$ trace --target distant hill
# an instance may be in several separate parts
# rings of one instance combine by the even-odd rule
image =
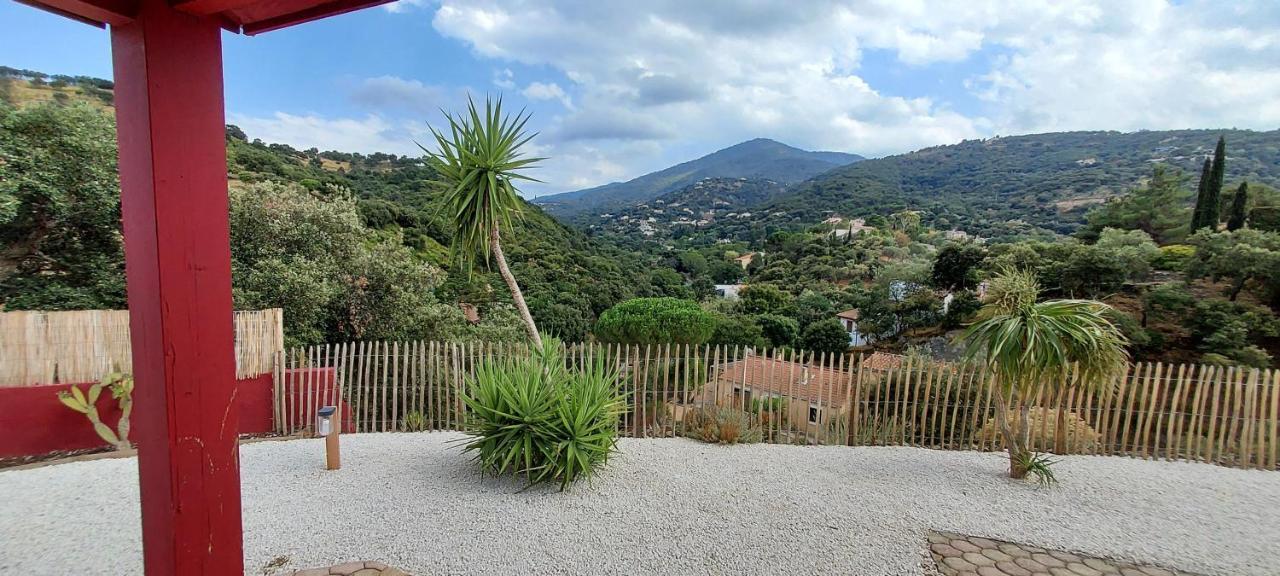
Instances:
[[[770,180],[784,184],[799,182],[832,169],[862,160],[862,156],[837,152],[811,152],[792,147],[770,139],[758,138],[735,145],[694,160],[641,176],[627,182],[613,183],[588,189],[545,196],[532,200],[553,215],[563,218],[585,213],[608,211],[649,201],[667,193],[685,188],[705,178],[741,178]]]
[[[1228,184],[1242,180],[1274,186],[1280,185],[1280,130],[1262,132],[1230,129],[1121,132],[1073,132],[1040,134],[972,140],[857,163],[821,174],[806,182],[792,186],[772,200],[751,209],[754,214],[770,214],[770,224],[813,224],[832,214],[851,216],[885,214],[904,209],[923,210],[926,220],[941,228],[958,226],[988,237],[1002,237],[1035,227],[1068,234],[1080,225],[1088,208],[1132,188],[1150,176],[1155,164],[1172,166],[1191,179],[1187,187],[1194,190],[1203,159],[1211,154],[1219,136],[1226,136],[1228,156],[1226,178]]]
[[[614,212],[580,215],[579,220],[593,232],[619,236],[638,236],[656,239],[684,236],[699,229],[713,226],[723,227],[726,223],[752,219],[753,214],[742,208],[767,202],[784,191],[786,186],[776,181],[744,178],[706,178],[688,186],[643,203],[622,208]]]

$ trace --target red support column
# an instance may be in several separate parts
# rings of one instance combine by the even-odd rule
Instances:
[[[142,0],[135,21],[111,28],[128,294],[136,386],[133,422],[138,446],[145,567],[147,575],[243,574],[234,354],[220,27],[217,20],[174,11],[164,0]]]

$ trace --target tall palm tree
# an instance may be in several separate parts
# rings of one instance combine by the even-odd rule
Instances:
[[[1031,448],[1028,403],[1037,385],[1076,386],[1093,389],[1110,385],[1128,362],[1127,340],[1107,317],[1113,312],[1105,303],[1088,300],[1055,300],[1036,302],[1041,290],[1033,274],[1021,271],[1005,271],[990,280],[986,301],[976,320],[962,336],[967,358],[984,363],[995,379],[998,402],[996,419],[1009,451],[1011,478],[1026,477]],[[1016,423],[1008,422],[1010,412],[1017,413]],[[1067,378],[1074,371],[1075,379]]]
[[[496,101],[486,98],[483,115],[469,96],[467,114],[456,117],[445,112],[449,125],[449,137],[432,127],[439,150],[433,151],[419,145],[428,156],[428,161],[451,186],[445,197],[445,206],[454,224],[453,248],[461,263],[470,265],[477,255],[483,255],[487,264],[491,255],[511,293],[516,307],[535,349],[542,349],[542,340],[516,280],[509,268],[501,245],[501,228],[511,228],[512,218],[521,216],[523,202],[513,184],[515,180],[537,181],[520,172],[545,158],[522,158],[520,148],[537,134],[524,134],[524,127],[530,117],[522,111],[513,118],[503,114],[501,97]]]

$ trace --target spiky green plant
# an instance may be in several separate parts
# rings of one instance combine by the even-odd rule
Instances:
[[[1026,471],[1028,475],[1035,476],[1039,485],[1046,488],[1054,486],[1058,483],[1055,473],[1051,467],[1057,462],[1051,459],[1047,454],[1032,452],[1025,452],[1018,456],[1019,460],[1019,466]]]
[[[962,334],[966,356],[985,365],[994,376],[999,405],[995,408],[996,418],[1010,454],[1010,475],[1015,478],[1026,477],[1026,454],[1030,452],[1029,400],[1038,386],[1062,387],[1076,385],[1090,390],[1110,385],[1128,361],[1127,340],[1109,318],[1113,311],[1107,304],[1086,300],[1055,300],[1036,302],[1041,288],[1031,272],[1011,270],[1003,272],[990,280],[987,299],[975,322]],[[1017,423],[1010,424],[1006,415],[1011,408],[1017,415]]]
[[[501,228],[510,229],[513,218],[521,215],[523,203],[512,181],[537,181],[521,173],[545,158],[523,158],[520,148],[536,135],[523,132],[529,116],[522,111],[513,118],[503,114],[501,97],[495,101],[486,98],[483,116],[469,96],[467,114],[456,116],[444,113],[449,125],[449,136],[431,127],[438,149],[433,151],[419,145],[427,155],[427,160],[451,186],[445,196],[445,208],[454,225],[453,251],[463,264],[469,266],[477,256],[483,256],[487,264],[491,255],[510,291],[530,339],[537,349],[542,347],[542,341],[519,286],[506,261],[501,242]]]
[[[524,475],[529,485],[558,480],[561,490],[579,478],[592,476],[605,462],[616,446],[616,426],[626,403],[617,391],[618,370],[604,358],[597,358],[573,369],[566,369],[559,342],[550,338],[537,354],[484,361],[477,367],[463,399],[468,411],[464,452],[471,452],[484,473]]]
[[[66,390],[58,393],[59,400],[71,409],[86,415],[98,436],[119,450],[132,448],[129,439],[132,402],[133,380],[131,376],[117,372],[113,372],[104,376],[99,382],[91,384],[85,392],[75,385]],[[101,420],[96,404],[104,389],[109,390],[113,399],[117,400],[122,414],[114,431]]]

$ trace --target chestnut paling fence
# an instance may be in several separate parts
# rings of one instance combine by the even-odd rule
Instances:
[[[584,344],[566,346],[565,361],[571,366],[594,361],[606,362],[618,371],[618,390],[626,396],[626,409],[619,422],[620,434],[635,437],[699,436],[699,415],[721,410],[741,412],[762,442],[803,444],[904,445],[957,450],[999,450],[1004,447],[994,422],[996,402],[991,379],[980,367],[886,355],[816,355],[798,351],[678,345],[636,346]],[[1280,446],[1280,371],[1204,365],[1135,363],[1108,385],[1092,390],[1061,386],[1040,386],[1033,396],[1030,422],[1034,449],[1059,454],[1075,453],[1208,462],[1232,467],[1276,470]],[[276,356],[276,426],[282,434],[310,433],[317,407],[332,403],[351,416],[344,432],[462,430],[467,414],[462,399],[477,363],[530,353],[516,344],[417,342],[357,342],[292,349]]]

